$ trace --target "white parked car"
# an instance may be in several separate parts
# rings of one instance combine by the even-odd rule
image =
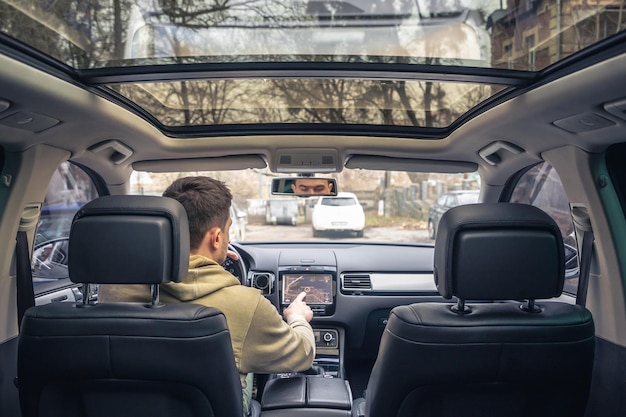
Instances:
[[[365,224],[364,211],[355,194],[347,192],[341,192],[336,196],[324,196],[319,198],[318,202],[314,205],[312,220],[313,233],[315,237],[319,236],[322,232],[344,232],[355,233],[357,237],[362,237]]]

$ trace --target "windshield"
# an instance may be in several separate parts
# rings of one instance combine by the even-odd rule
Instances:
[[[443,193],[458,190],[480,190],[480,179],[477,173],[448,174],[345,169],[341,172],[329,175],[337,180],[339,195],[335,197],[316,197],[274,196],[270,194],[272,178],[276,175],[267,170],[249,169],[240,171],[191,172],[161,173],[135,173],[131,179],[131,193],[159,195],[175,180],[185,176],[206,175],[226,183],[233,195],[234,202],[239,209],[239,217],[246,220],[233,219],[234,226],[244,230],[234,232],[231,226],[231,241],[273,242],[278,241],[349,241],[353,240],[377,242],[412,243],[433,243],[428,231],[429,209]],[[473,197],[472,202],[478,200],[477,192],[466,194]],[[364,224],[356,220],[364,218]],[[319,210],[317,217],[314,210]]]
[[[620,0],[583,1],[455,0],[231,0],[167,1],[163,0],[48,1],[0,0],[0,30],[10,43],[30,47],[32,52],[119,102],[133,105],[134,109],[174,137],[235,125],[298,124],[333,125],[359,130],[361,125],[407,129],[446,129],[463,120],[463,116],[514,88],[523,87],[540,73],[594,45],[612,42],[624,29],[624,2]]]

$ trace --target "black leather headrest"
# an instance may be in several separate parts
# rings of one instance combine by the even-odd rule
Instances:
[[[68,255],[68,270],[71,281],[78,283],[127,284],[154,284],[171,281],[178,282],[186,277],[189,263],[189,229],[187,216],[184,207],[174,199],[156,196],[117,195],[97,198],[84,206],[75,214],[70,233]]]
[[[442,216],[436,237],[434,258],[435,280],[439,293],[445,298],[457,297],[463,300],[545,299],[559,296],[563,290],[564,278],[564,248],[560,230],[552,218],[540,209],[530,205],[506,203],[474,204],[456,207],[449,210]]]

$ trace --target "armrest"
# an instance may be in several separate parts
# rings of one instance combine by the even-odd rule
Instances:
[[[291,408],[300,408],[306,406],[306,377],[295,377],[291,378],[279,378],[268,381],[263,392],[261,404],[263,410]]]
[[[263,393],[262,400],[262,411],[268,410],[302,408],[322,408],[329,409],[350,410],[352,405],[352,399],[350,390],[347,382],[343,379],[331,378],[322,378],[313,376],[309,377],[303,377],[275,379],[268,382]]]

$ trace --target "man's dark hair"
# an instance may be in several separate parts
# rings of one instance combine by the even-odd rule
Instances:
[[[184,177],[175,181],[164,191],[163,196],[178,200],[184,207],[188,217],[190,233],[190,247],[193,251],[199,247],[207,231],[214,227],[225,228],[230,214],[232,195],[225,183],[205,176]]]

